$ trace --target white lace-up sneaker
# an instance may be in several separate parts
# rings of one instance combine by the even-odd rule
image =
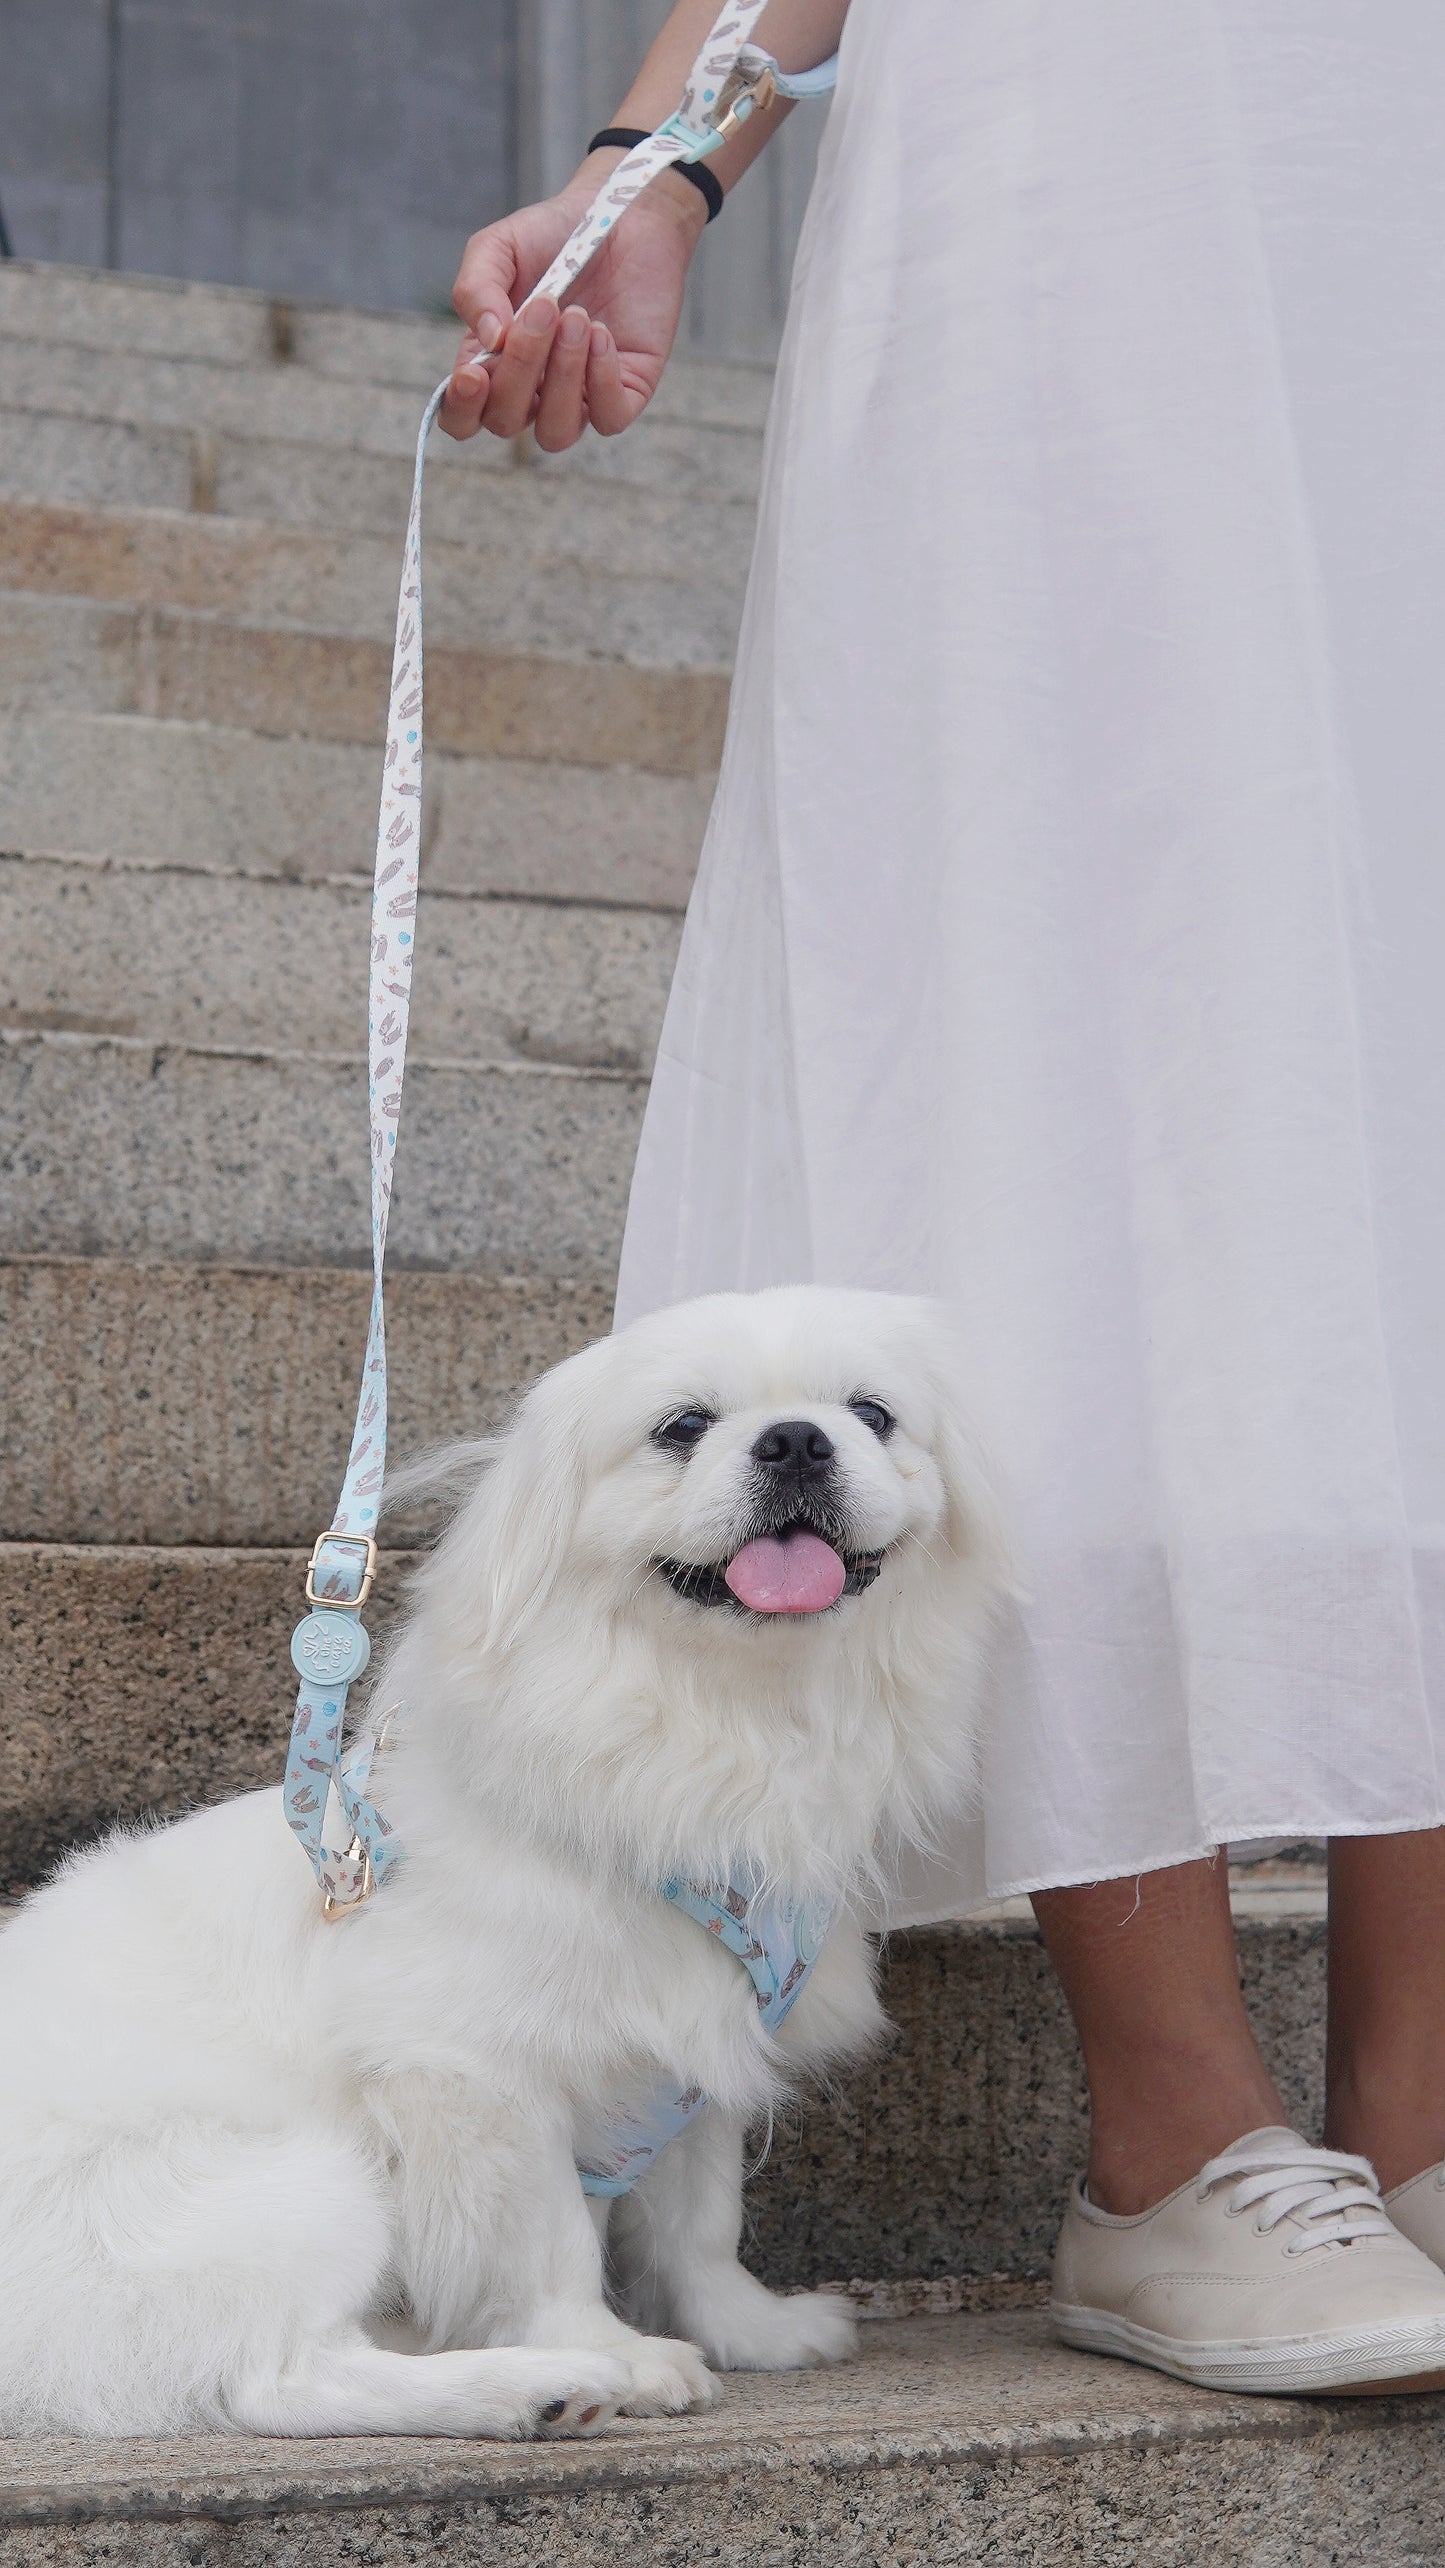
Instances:
[[[1265,2129],[1243,2137],[1152,2210],[1136,2216],[1111,2216],[1089,2203],[1081,2181],[1074,2187],[1056,2252],[1051,2315],[1070,2345],[1133,2359],[1203,2387],[1284,2394],[1435,2388],[1445,2383],[1445,2275],[1391,2222],[1369,2161],[1317,2148],[1287,2129]],[[1445,2198],[1442,2194],[1441,2243],[1445,2252]]]
[[[1445,2164],[1440,2164],[1394,2188],[1383,2197],[1386,2210],[1394,2226],[1439,2268],[1445,2268]]]

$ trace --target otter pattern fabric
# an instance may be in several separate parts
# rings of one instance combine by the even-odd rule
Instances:
[[[373,885],[369,987],[368,1052],[373,1290],[360,1403],[333,1532],[374,1533],[385,1478],[387,1406],[383,1271],[405,1066],[418,887],[422,790],[423,712],[421,511],[426,442],[446,387],[439,386],[426,407],[418,438],[399,596]]]
[[[777,1895],[750,1893],[735,1884],[716,1889],[676,1877],[663,1886],[663,1896],[731,1951],[752,1979],[760,2024],[769,2035],[777,2030],[801,1994],[832,1920],[832,1910],[796,1905]],[[590,2153],[578,2168],[585,2193],[609,2198],[628,2192],[640,2181],[665,2146],[684,2131],[708,2100],[697,2085],[658,2097],[644,2116],[619,2118],[603,2147]]]
[[[362,1544],[375,1533],[384,1482],[388,1416],[383,1273],[404,1075],[419,872],[423,735],[421,510],[426,443],[446,387],[441,385],[428,401],[418,436],[400,585],[373,883],[369,966],[368,1087],[373,1288],[357,1415],[340,1499],[330,1530],[344,1545],[319,1551],[312,1578],[318,1606],[298,1627],[291,1648],[300,1683],[283,1781],[284,1811],[328,1900],[342,1908],[355,1905],[401,1853],[398,1841],[365,1793],[370,1746],[362,1741],[343,1759],[341,1741],[348,1686],[364,1671],[371,1652],[356,1611],[333,1610],[356,1606],[362,1584]],[[331,1838],[336,1819],[344,1821],[346,1846],[337,1850]]]

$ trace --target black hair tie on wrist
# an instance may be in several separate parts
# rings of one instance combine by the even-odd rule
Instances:
[[[706,220],[710,223],[723,208],[724,192],[715,174],[701,163],[678,160],[671,164],[676,173],[691,182],[703,196],[708,209]],[[650,133],[642,129],[607,127],[594,134],[587,147],[588,154],[600,148],[617,147],[630,150],[651,139]]]

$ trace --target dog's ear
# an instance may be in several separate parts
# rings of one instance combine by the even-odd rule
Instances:
[[[935,1408],[934,1455],[946,1492],[945,1538],[956,1556],[970,1560],[988,1577],[1006,1581],[1009,1574],[1003,1508],[985,1445],[971,1422],[965,1386],[972,1373],[953,1316],[933,1310],[929,1315],[926,1359]]]
[[[466,1591],[482,1608],[484,1646],[505,1651],[543,1606],[566,1559],[585,1487],[583,1427],[586,1412],[571,1378],[577,1357],[540,1379],[520,1402],[509,1431],[493,1446],[489,1466],[474,1496],[459,1517],[444,1548],[450,1557],[446,1567],[464,1580]]]
[[[1005,1581],[1008,1574],[1007,1549],[1002,1508],[989,1462],[978,1439],[962,1416],[949,1384],[940,1403],[935,1453],[947,1495],[946,1535],[952,1549],[993,1580]]]

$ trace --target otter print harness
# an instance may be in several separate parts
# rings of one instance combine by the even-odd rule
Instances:
[[[801,1993],[831,1919],[831,1912],[801,1908],[764,1893],[750,1896],[734,1884],[718,1891],[676,1877],[662,1884],[662,1897],[702,1926],[739,1960],[752,1982],[760,2020],[770,2034],[778,2028]],[[702,2090],[694,2086],[652,2099],[646,2116],[616,2121],[604,2147],[578,2164],[585,2193],[610,2198],[626,2193],[641,2180],[666,2144],[680,2134],[708,2101]]]
[[[383,1275],[405,1062],[419,875],[423,742],[421,507],[426,444],[447,386],[441,384],[426,405],[418,437],[400,586],[373,886],[368,1029],[372,1298],[356,1421],[336,1514],[313,1548],[306,1581],[307,1612],[290,1645],[299,1686],[283,1789],[286,1818],[312,1863],[329,1920],[350,1915],[380,1886],[403,1851],[370,1793],[371,1767],[384,1729],[341,1747],[348,1690],[369,1665],[370,1643],[360,1617],[376,1575],[376,1537],[385,1473],[388,1405]],[[832,86],[836,65],[790,77],[748,40],[766,0],[734,0],[717,19],[692,69],[678,110],[625,156],[527,300],[562,298],[636,198],[665,167],[706,158],[772,98],[816,96]],[[774,2031],[800,1993],[829,1920],[729,1885],[710,1888],[679,1879],[662,1884],[662,1896],[716,1936],[751,1975],[763,2025]],[[648,2119],[621,2124],[582,2178],[587,2190],[604,2195],[625,2193],[700,2108],[703,2096],[691,2089],[658,2101]]]

